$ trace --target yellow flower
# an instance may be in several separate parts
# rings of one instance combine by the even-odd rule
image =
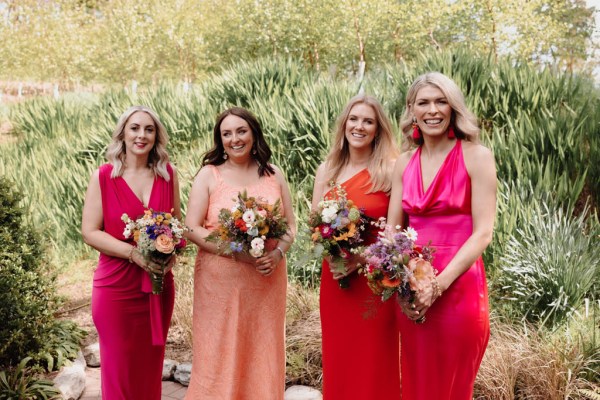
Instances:
[[[269,231],[269,227],[270,226],[266,225],[259,230],[259,233],[262,237],[262,235],[266,235]]]
[[[337,241],[342,241],[354,236],[356,233],[356,226],[353,222],[348,225],[348,231],[338,236],[337,236],[333,238]]]
[[[238,219],[242,217],[242,212],[240,210],[236,209],[232,214],[232,218],[235,220],[236,219]]]

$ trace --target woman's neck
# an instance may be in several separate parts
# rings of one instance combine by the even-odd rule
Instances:
[[[349,156],[347,165],[351,168],[355,169],[360,168],[366,168],[369,163],[370,159],[372,155],[372,151],[370,148],[364,149],[357,149],[349,148]]]
[[[127,169],[129,169],[133,171],[138,171],[142,170],[150,168],[149,167],[148,162],[148,158],[147,156],[143,157],[132,155],[126,155],[125,161],[125,165]]]
[[[424,154],[428,157],[434,157],[438,155],[445,155],[456,143],[456,139],[451,139],[445,136],[431,137],[424,136],[424,141],[422,147],[421,154]]]

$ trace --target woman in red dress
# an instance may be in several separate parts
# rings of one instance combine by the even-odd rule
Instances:
[[[107,400],[157,400],[161,399],[162,373],[165,344],[174,304],[174,290],[173,275],[170,270],[176,258],[172,257],[165,271],[163,292],[159,295],[153,295],[149,272],[162,273],[160,266],[144,258],[136,249],[131,239],[126,240],[123,235],[125,225],[121,218],[124,212],[134,219],[142,215],[146,209],[167,212],[174,210],[174,215],[181,219],[178,181],[175,169],[169,164],[166,149],[168,137],[165,129],[154,112],[146,107],[135,106],[128,109],[120,118],[107,151],[108,162],[93,173],[88,188],[83,209],[82,232],[85,242],[101,253],[94,276],[92,298],[92,316],[98,332],[100,345],[102,399]]]
[[[491,151],[476,142],[479,131],[475,117],[466,107],[461,91],[451,79],[439,73],[428,73],[417,78],[407,93],[405,110],[401,123],[407,147],[417,147],[403,153],[399,158],[394,169],[388,223],[416,229],[418,236],[417,244],[422,245],[429,243],[435,248],[433,266],[440,272],[427,288],[417,293],[413,303],[401,303],[404,314],[399,316],[401,346],[402,400],[472,400],[473,385],[489,338],[489,318],[486,279],[481,255],[491,240],[495,215],[496,185],[495,163]]]
[[[332,271],[327,260],[323,260],[320,293],[320,309],[322,332],[323,381],[323,396],[325,400],[347,400],[400,399],[398,347],[398,334],[395,319],[395,305],[393,301],[383,302],[371,292],[364,277],[356,273],[361,257],[353,255],[347,264],[345,273]],[[328,196],[332,182],[339,184],[346,190],[348,197],[370,217],[376,220],[387,215],[392,167],[398,153],[391,126],[379,102],[371,96],[359,95],[350,100],[340,117],[332,148],[324,163],[320,165],[316,174],[312,202],[313,210],[323,198]],[[376,239],[376,229],[367,231],[365,245]],[[347,279],[349,287],[343,289],[337,284],[340,278]]]

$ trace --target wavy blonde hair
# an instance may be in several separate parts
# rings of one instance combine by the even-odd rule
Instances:
[[[413,127],[412,129],[413,115],[411,111],[411,107],[414,103],[419,90],[427,86],[431,86],[438,89],[443,93],[452,109],[451,123],[454,127],[455,134],[457,138],[467,141],[478,142],[478,138],[480,131],[475,115],[467,108],[464,97],[462,92],[455,82],[445,75],[438,72],[431,72],[418,76],[407,91],[405,109],[400,121],[400,128],[403,134],[404,139],[403,144],[403,150],[408,150],[413,147],[421,145],[423,141],[422,135],[418,140],[412,137]]]
[[[349,100],[337,122],[333,144],[325,162],[328,168],[327,181],[335,181],[343,168],[349,161],[350,154],[348,141],[345,134],[346,123],[352,109],[355,105],[362,104],[368,105],[376,112],[377,130],[375,138],[372,143],[372,154],[367,167],[371,178],[371,186],[367,193],[381,191],[389,193],[391,189],[392,162],[399,154],[397,145],[391,124],[378,100],[368,95],[358,95]]]
[[[147,107],[138,105],[128,108],[120,117],[112,135],[112,142],[108,145],[106,153],[106,158],[113,166],[111,177],[113,178],[122,176],[126,166],[125,163],[126,149],[124,141],[124,132],[127,122],[132,115],[137,112],[144,112],[150,116],[154,123],[156,131],[156,139],[153,147],[150,152],[148,160],[148,164],[156,175],[160,176],[169,182],[170,178],[167,168],[169,157],[166,148],[168,141],[168,135],[165,128],[154,111]]]

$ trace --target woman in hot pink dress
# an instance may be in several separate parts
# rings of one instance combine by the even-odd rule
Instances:
[[[345,273],[332,271],[327,260],[323,260],[320,291],[320,312],[322,333],[323,383],[323,400],[396,400],[400,399],[400,381],[395,305],[393,301],[383,303],[368,287],[364,276],[357,273],[358,264],[365,261],[358,256],[351,256]],[[319,166],[315,179],[312,204],[314,210],[323,198],[329,195],[332,181],[339,183],[347,191],[347,196],[373,220],[386,216],[391,185],[391,175],[395,159],[398,153],[391,126],[379,102],[371,96],[360,95],[351,99],[340,116],[332,148],[325,162]],[[376,229],[370,229],[365,235],[365,245],[374,242],[377,236]],[[349,287],[341,289],[338,283],[339,279],[346,279]]]
[[[113,139],[107,150],[108,162],[93,173],[87,191],[83,210],[82,231],[85,242],[101,252],[94,278],[92,300],[92,316],[98,332],[100,345],[102,399],[107,400],[160,400],[162,369],[166,339],[174,303],[174,286],[171,268],[175,260],[173,255],[165,271],[163,293],[153,296],[149,272],[160,272],[159,265],[142,257],[131,240],[126,240],[123,235],[125,226],[121,218],[124,212],[134,219],[142,215],[146,209],[169,212],[180,218],[179,190],[176,172],[169,163],[166,148],[168,137],[165,129],[154,112],[146,107],[136,106],[130,108],[121,116],[113,134]]]
[[[407,93],[405,111],[401,121],[406,143],[417,147],[402,154],[395,166],[388,218],[388,224],[410,226],[418,231],[417,244],[423,245],[430,242],[435,249],[433,265],[439,273],[430,286],[417,294],[413,304],[401,302],[403,314],[399,316],[401,348],[402,400],[472,400],[473,385],[489,338],[489,318],[486,279],[481,255],[491,240],[495,215],[496,189],[495,163],[491,151],[477,143],[479,131],[474,115],[466,108],[462,92],[451,79],[439,73],[428,73],[417,78]]]
[[[186,400],[283,400],[285,385],[285,317],[287,278],[285,254],[292,244],[295,231],[295,223],[290,192],[283,173],[269,162],[271,154],[258,121],[249,111],[237,106],[220,113],[213,131],[214,146],[203,157],[203,165],[194,180],[187,209],[186,224],[190,229],[187,237],[199,247],[195,266],[193,320],[193,363],[190,383],[186,395]],[[232,256],[224,256],[215,243],[204,240],[218,225],[218,215],[222,208],[231,209],[238,194],[244,189],[249,196],[260,197],[273,204],[280,199],[289,228],[287,235],[269,248],[262,257],[256,258],[244,253],[236,253]]]

